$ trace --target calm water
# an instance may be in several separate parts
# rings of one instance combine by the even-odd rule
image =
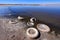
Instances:
[[[23,15],[28,16],[33,16],[42,21],[55,24],[58,25],[60,25],[60,7],[53,7],[55,6],[51,7],[48,7],[44,6],[46,7],[42,6],[37,6],[39,7],[35,6],[0,6],[0,16],[12,14],[10,15],[21,15],[25,16]]]

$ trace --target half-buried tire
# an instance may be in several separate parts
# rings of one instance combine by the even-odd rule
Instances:
[[[31,38],[35,38],[38,37],[39,33],[37,29],[35,28],[28,28],[26,32],[27,36]]]

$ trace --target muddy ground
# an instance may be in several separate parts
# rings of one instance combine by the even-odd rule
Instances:
[[[40,32],[40,36],[37,38],[33,39],[29,38],[26,34],[26,29],[29,27],[25,24],[27,23],[23,21],[19,21],[17,19],[13,19],[14,20],[16,20],[19,22],[12,24],[10,24],[9,21],[12,20],[12,19],[4,18],[0,18],[0,40],[60,40],[60,34],[57,33],[57,35],[55,31],[56,30],[57,30],[59,29],[56,29],[52,31],[48,33],[38,31]],[[57,31],[59,32],[60,32],[60,31]],[[53,29],[53,28],[52,27],[52,29]]]

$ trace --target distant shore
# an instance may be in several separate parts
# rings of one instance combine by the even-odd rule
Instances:
[[[60,4],[0,4],[0,6],[16,6],[14,5],[19,6],[60,6]]]

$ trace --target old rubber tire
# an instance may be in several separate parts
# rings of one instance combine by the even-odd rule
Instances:
[[[45,32],[49,32],[50,30],[49,26],[48,26],[44,24],[37,24],[37,29],[40,31]]]
[[[30,37],[30,38],[36,38],[38,36],[39,33],[38,33],[38,30],[36,28],[29,28],[27,29],[26,33],[28,37]],[[29,31],[33,32],[32,31],[34,31],[34,33],[33,34],[29,33]],[[33,30],[31,31],[31,30]]]

